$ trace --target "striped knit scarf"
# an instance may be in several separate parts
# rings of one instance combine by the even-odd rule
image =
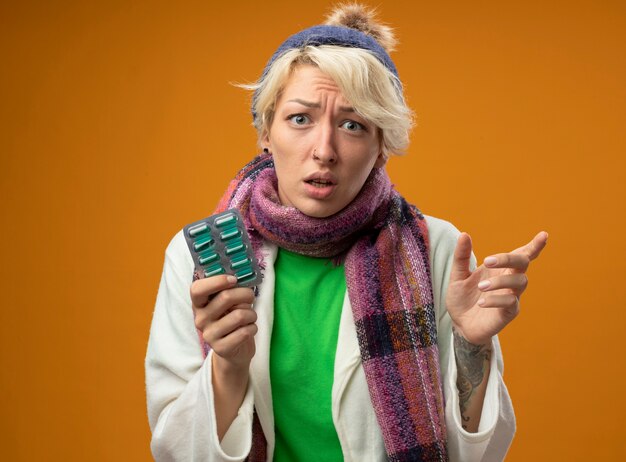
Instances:
[[[371,400],[383,437],[389,461],[447,461],[446,436],[435,317],[429,265],[427,228],[423,215],[395,192],[384,169],[374,168],[359,194],[345,209],[328,218],[308,217],[294,208],[280,205],[277,190],[277,181],[271,156],[263,154],[254,159],[237,174],[219,203],[215,213],[235,207],[242,212],[258,257],[263,239],[288,250],[315,257],[334,257],[345,262],[346,283],[355,323],[362,360]],[[255,462],[266,459],[265,439],[256,416],[253,431],[253,447],[248,460]]]

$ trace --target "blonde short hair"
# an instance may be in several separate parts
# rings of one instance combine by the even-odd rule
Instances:
[[[269,131],[273,121],[276,103],[288,79],[298,65],[307,64],[315,65],[324,73],[332,78],[358,114],[379,128],[381,135],[381,146],[383,154],[387,156],[391,153],[402,154],[408,145],[410,131],[413,125],[413,113],[405,102],[401,83],[397,77],[380,62],[378,58],[364,49],[332,45],[304,46],[289,50],[275,60],[262,78],[254,84],[240,86],[255,92],[252,104],[254,119],[253,124],[258,131],[259,141]]]

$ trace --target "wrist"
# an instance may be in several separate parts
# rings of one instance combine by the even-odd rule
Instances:
[[[453,322],[452,325],[452,330],[456,345],[456,339],[459,337],[464,341],[471,345],[485,349],[491,349],[492,345],[492,340],[493,336],[483,336],[466,334],[463,329]]]
[[[232,390],[239,389],[244,389],[246,388],[249,376],[249,363],[244,365],[234,363],[221,357],[217,354],[213,354],[212,359],[212,370],[215,384],[222,384]]]
[[[239,410],[245,398],[248,383],[249,373],[248,369],[249,365],[245,367],[233,363],[221,357],[213,352],[211,358],[212,380],[214,399],[215,413],[217,425],[217,434],[220,442],[239,413]]]

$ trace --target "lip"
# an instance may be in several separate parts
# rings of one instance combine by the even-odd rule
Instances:
[[[313,199],[323,200],[329,198],[335,190],[337,186],[337,181],[336,176],[329,172],[316,172],[304,178],[304,188],[307,196]],[[328,183],[324,186],[315,186],[309,183],[311,180],[319,180]]]
[[[333,185],[337,185],[337,179],[335,175],[331,172],[316,172],[311,174],[304,178],[303,182],[308,182],[314,180],[319,180],[331,183]]]

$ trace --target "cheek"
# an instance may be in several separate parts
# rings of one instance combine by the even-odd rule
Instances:
[[[354,185],[353,186],[354,190],[353,193],[355,196],[359,193],[366,181],[371,171],[371,169],[369,170],[365,170],[361,172],[361,173],[356,180]]]
[[[306,160],[306,145],[301,139],[295,138],[290,139],[284,136],[277,136],[272,139],[271,148],[272,156],[274,160],[276,172],[279,177],[284,180],[293,180],[292,176],[298,174],[301,167]]]
[[[375,165],[377,157],[377,153],[371,152],[367,155],[362,157],[352,165],[351,171],[354,172],[353,177],[353,187],[360,189],[366,181]]]
[[[372,170],[372,169],[367,170],[359,171],[359,175],[355,175],[353,183],[352,182],[350,193],[349,191],[350,200],[354,200],[355,197],[360,193],[368,178]]]
[[[289,160],[289,156],[287,156],[283,153],[278,154],[274,153],[273,155],[276,175],[278,182],[279,195],[282,201],[287,205],[289,205],[289,201],[288,197],[291,197],[294,191],[296,179],[298,178],[298,172],[292,160]]]

